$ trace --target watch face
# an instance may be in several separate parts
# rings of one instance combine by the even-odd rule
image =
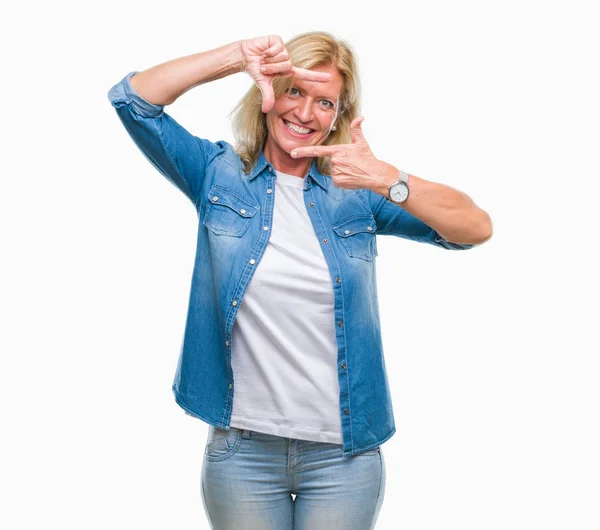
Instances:
[[[408,188],[404,182],[398,182],[391,187],[390,192],[390,198],[395,202],[403,202],[408,196]]]

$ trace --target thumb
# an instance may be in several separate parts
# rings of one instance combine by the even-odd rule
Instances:
[[[355,118],[350,125],[350,130],[353,143],[362,142],[366,143],[362,130],[361,126],[363,121],[364,121],[364,117],[360,116]]]

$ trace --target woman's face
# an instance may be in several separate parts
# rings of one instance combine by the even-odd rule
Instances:
[[[295,148],[321,144],[327,137],[338,115],[339,101],[343,86],[343,78],[337,69],[331,65],[312,68],[311,70],[330,73],[333,77],[327,82],[315,82],[295,79],[291,88],[276,99],[273,107],[266,115],[268,134],[265,150],[270,151],[275,150],[284,152],[288,154]]]

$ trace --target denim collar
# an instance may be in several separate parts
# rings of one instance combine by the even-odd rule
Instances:
[[[326,191],[328,188],[328,180],[326,176],[319,172],[317,165],[317,158],[313,157],[312,164],[308,174],[311,176],[314,181]],[[265,168],[273,166],[267,161],[264,155],[264,151],[261,151],[257,162],[250,173],[249,180],[253,180],[257,176],[262,173]],[[305,179],[305,189],[308,189],[307,183]],[[272,171],[276,171],[274,167]]]

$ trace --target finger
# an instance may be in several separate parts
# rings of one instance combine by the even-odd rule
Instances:
[[[303,147],[295,148],[291,153],[292,158],[308,157],[319,157],[330,156],[339,151],[340,151],[341,145],[333,145],[331,146],[317,146]]]
[[[261,65],[261,73],[267,75],[272,75],[276,74],[289,72],[292,68],[292,64],[290,60],[279,63],[273,64],[265,64]]]
[[[271,110],[274,105],[275,100],[273,88],[271,79],[265,79],[257,83],[262,95],[262,112],[266,114]]]
[[[355,118],[354,118],[350,125],[351,130],[353,128],[359,127],[365,119],[363,116],[359,116]]]
[[[269,43],[270,47],[262,53],[263,57],[274,56],[281,52],[284,48],[283,42],[280,38],[273,36],[269,36]]]
[[[293,77],[309,81],[320,82],[329,82],[332,78],[332,74],[325,72],[320,72],[294,67],[292,67]]]
[[[359,116],[352,121],[350,125],[350,130],[353,143],[360,142],[366,142],[366,138],[365,140],[361,127],[365,117]]]
[[[284,50],[276,55],[271,57],[272,56],[265,57],[262,59],[262,63],[265,64],[275,63],[287,61],[289,60],[289,55],[285,49]]]

